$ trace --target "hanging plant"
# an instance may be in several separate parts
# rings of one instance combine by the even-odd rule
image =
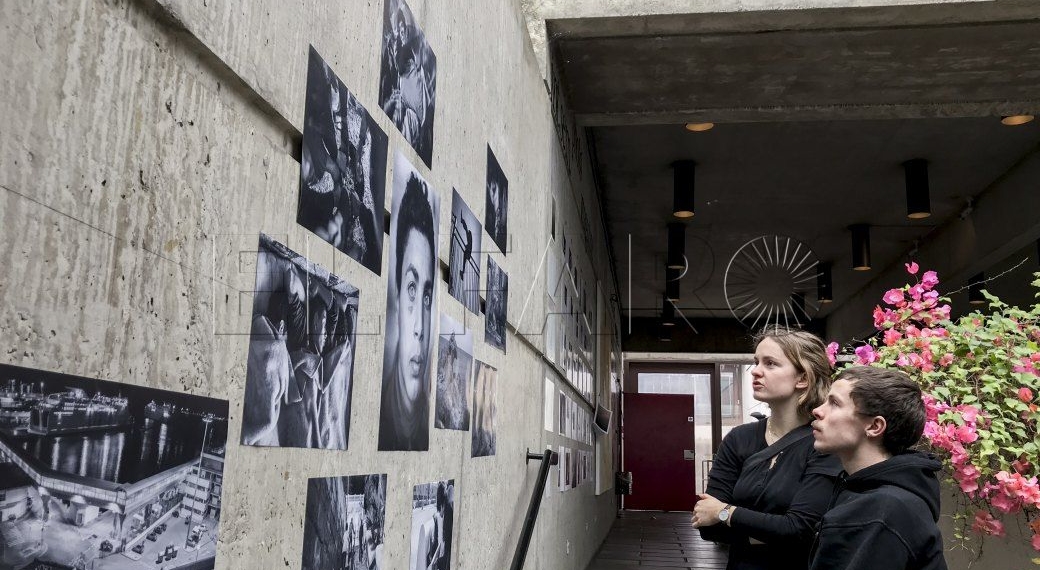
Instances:
[[[1012,306],[983,290],[989,309],[986,313],[976,311],[951,321],[949,300],[934,288],[940,283],[935,271],[925,271],[918,279],[919,265],[910,262],[905,268],[916,282],[886,292],[872,315],[878,332],[866,343],[855,348],[855,364],[897,368],[909,374],[922,388],[927,415],[923,441],[943,462],[947,479],[961,490],[954,539],[968,549],[971,535],[1004,536],[1005,515],[1023,515],[1031,531],[1031,546],[1040,552],[1040,487],[1037,476],[1040,459],[1040,408],[1040,303],[1027,310]],[[827,348],[833,362],[840,346],[832,342]],[[1040,290],[1040,273],[1032,284]]]

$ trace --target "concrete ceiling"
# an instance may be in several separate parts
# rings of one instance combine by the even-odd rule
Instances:
[[[696,215],[687,226],[687,252],[692,266],[682,282],[681,308],[687,317],[729,317],[722,281],[729,260],[743,244],[761,235],[787,236],[808,245],[820,260],[834,263],[835,304],[821,306],[822,317],[869,284],[877,269],[904,262],[909,251],[964,212],[971,201],[996,184],[1028,184],[1040,179],[1040,161],[1032,159],[1040,147],[1040,120],[1017,128],[1000,125],[999,116],[1016,112],[1040,113],[1040,6],[1009,2],[1006,13],[965,6],[981,22],[967,23],[948,5],[940,11],[894,9],[850,10],[815,10],[779,18],[743,13],[657,18],[604,18],[547,22],[554,64],[574,116],[587,129],[622,291],[622,305],[636,317],[658,314],[664,285],[663,267],[672,195],[671,161],[690,158],[697,162]],[[923,220],[907,220],[902,162],[913,157],[929,160],[932,216]],[[852,272],[849,224],[870,223],[873,272]],[[681,127],[687,121],[714,121],[715,130],[690,134]],[[1039,190],[1036,201],[1022,206],[1040,209]]]

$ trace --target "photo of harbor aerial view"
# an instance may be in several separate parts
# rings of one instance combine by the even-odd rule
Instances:
[[[44,569],[123,570],[198,570],[214,568],[227,434],[228,401],[0,364],[0,570]]]

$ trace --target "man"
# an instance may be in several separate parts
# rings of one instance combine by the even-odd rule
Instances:
[[[942,539],[937,523],[939,515],[939,485],[935,473],[940,467],[939,462],[922,453],[908,450],[921,438],[925,421],[925,411],[919,387],[903,372],[857,365],[838,374],[824,403],[813,410],[813,432],[816,450],[838,456],[843,467],[834,499],[820,522],[810,559],[810,570],[900,570],[946,570]]]
[[[428,438],[429,377],[428,370],[431,326],[430,322],[435,283],[434,217],[425,183],[413,173],[407,182],[398,212],[394,240],[396,265],[395,282],[391,284],[388,294],[396,299],[396,345],[386,347],[387,351],[394,350],[392,364],[384,369],[378,448],[382,450],[428,450]]]

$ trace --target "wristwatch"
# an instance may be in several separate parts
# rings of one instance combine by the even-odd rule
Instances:
[[[729,505],[725,505],[720,511],[718,515],[719,521],[728,525],[731,514],[732,507]]]

